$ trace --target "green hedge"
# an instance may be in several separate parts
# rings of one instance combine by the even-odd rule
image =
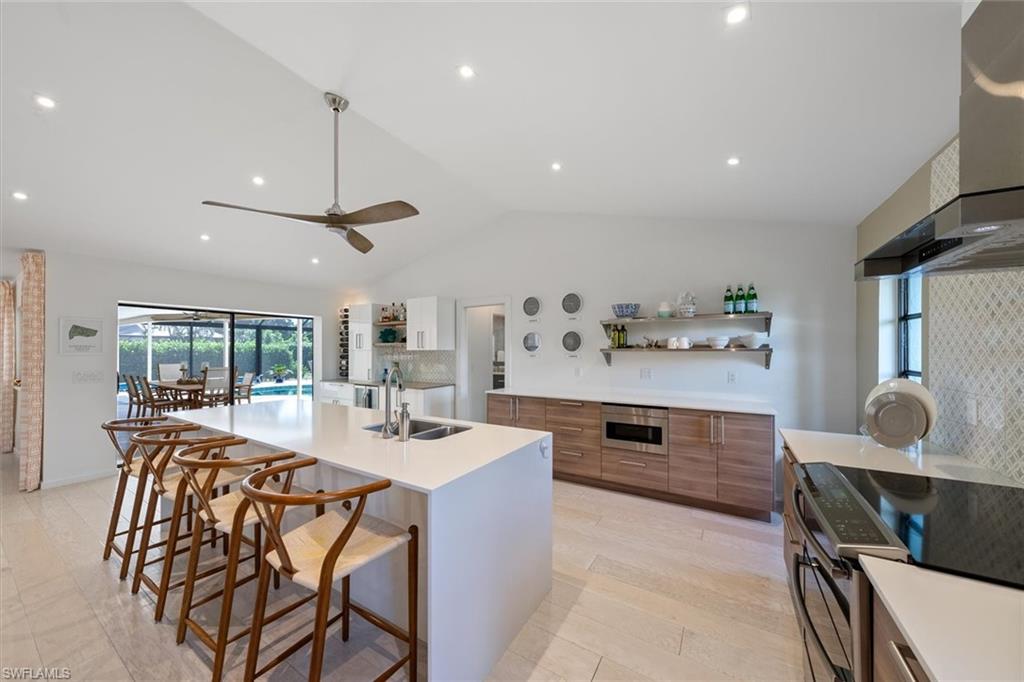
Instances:
[[[265,330],[262,345],[262,370],[268,374],[272,365],[283,364],[289,369],[291,378],[295,377],[296,362],[294,334],[289,338],[273,330]],[[146,374],[146,339],[134,338],[120,338],[119,343],[119,365],[121,373],[141,375]],[[189,343],[187,339],[162,339],[153,339],[153,365],[154,375],[160,363],[179,363],[188,359]],[[193,367],[197,374],[204,361],[215,367],[223,365],[224,342],[217,339],[195,338],[193,342]],[[239,372],[254,371],[256,364],[256,341],[252,339],[235,340],[235,363]],[[304,358],[312,358],[312,334],[304,334],[303,352]],[[306,360],[303,375],[309,376],[310,360]]]

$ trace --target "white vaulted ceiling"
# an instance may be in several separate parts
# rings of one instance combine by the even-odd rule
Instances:
[[[338,88],[351,95],[356,110],[505,206],[525,209],[619,214],[857,223],[957,132],[960,8],[956,2],[754,2],[750,21],[728,27],[723,19],[732,2],[455,3],[194,3],[195,7],[320,88]],[[472,65],[478,75],[468,83],[456,75],[460,64]],[[734,169],[724,163],[735,154],[743,161]],[[548,168],[555,159],[564,167],[556,176]]]
[[[728,28],[723,20],[726,3],[201,3],[192,4],[3,4],[3,245],[51,248],[146,260],[162,265],[319,286],[341,286],[365,281],[442,246],[510,209],[675,217],[814,222],[851,228],[957,131],[960,7],[955,3],[754,3],[751,21]],[[342,204],[348,210],[390,199],[407,199],[423,212],[414,219],[364,229],[378,247],[364,257],[327,232],[295,223],[200,206],[204,198],[285,211],[318,212],[329,206],[331,187],[330,119],[319,94],[329,88],[353,100],[342,126]],[[55,97],[57,108],[42,112],[31,101],[38,92]],[[472,65],[478,76],[466,82],[456,74],[460,64]],[[30,193],[26,203],[9,198],[15,188]],[[257,173],[267,180],[259,189],[250,182]],[[724,163],[733,154],[742,158],[737,168]]]

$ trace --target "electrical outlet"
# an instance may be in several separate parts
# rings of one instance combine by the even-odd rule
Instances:
[[[977,426],[978,422],[978,417],[977,398],[973,396],[968,396],[966,400],[966,421],[973,426]]]
[[[577,377],[581,377],[582,375],[582,368],[580,367],[574,367],[574,376]]]
[[[651,380],[653,375],[651,368],[641,368],[641,380]]]
[[[727,384],[735,384],[736,382],[736,375],[734,371],[727,371]]]

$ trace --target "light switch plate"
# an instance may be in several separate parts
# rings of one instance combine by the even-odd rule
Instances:
[[[727,371],[727,384],[735,384],[736,382],[736,373],[733,371]]]
[[[973,426],[977,426],[978,422],[978,413],[977,398],[973,396],[968,396],[965,402],[966,412],[965,416],[967,423]]]
[[[641,368],[641,380],[651,380],[653,375],[651,368]]]
[[[72,372],[72,384],[99,384],[103,382],[104,378],[104,374],[102,370],[97,370],[87,371],[77,370]]]

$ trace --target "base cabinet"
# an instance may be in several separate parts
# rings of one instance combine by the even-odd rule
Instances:
[[[901,681],[910,679],[919,682],[927,682],[931,679],[925,671],[896,625],[894,619],[876,593],[872,597],[872,666],[873,680],[881,682],[888,681]]]
[[[774,417],[767,415],[715,412],[674,408],[669,411],[668,456],[602,447],[602,403],[595,402],[549,399],[501,394],[487,394],[487,421],[491,424],[550,431],[553,435],[553,472],[571,479],[657,497],[683,503],[716,502],[715,508],[764,519],[769,518],[774,504]]]

